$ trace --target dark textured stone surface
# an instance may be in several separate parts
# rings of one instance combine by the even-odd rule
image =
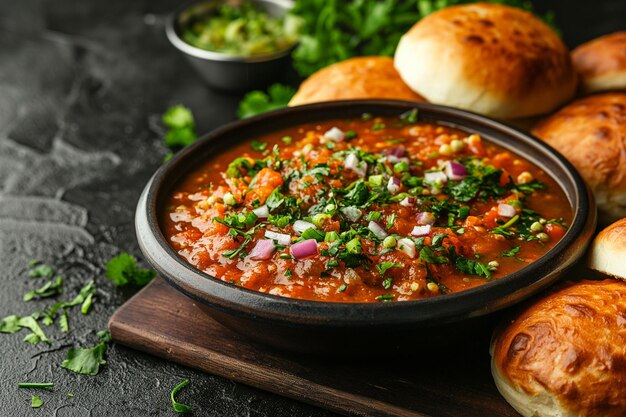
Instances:
[[[89,346],[96,342],[95,331],[104,328],[113,310],[131,296],[134,290],[116,290],[103,276],[103,262],[121,250],[139,254],[134,236],[133,213],[139,193],[166,153],[160,140],[159,115],[171,104],[181,102],[193,108],[201,133],[233,119],[239,97],[212,92],[201,85],[198,78],[166,41],[163,31],[163,18],[177,3],[172,0],[145,1],[24,0],[0,2],[0,266],[0,316],[32,313],[51,302],[21,302],[21,295],[37,284],[26,276],[27,262],[34,257],[56,266],[66,278],[64,298],[69,298],[90,278],[98,284],[97,301],[91,314],[85,317],[75,310],[70,313],[71,332],[66,335],[51,327],[45,329],[54,342],[50,347],[28,345],[21,341],[24,334],[0,335],[0,416],[52,415],[57,416],[174,416],[168,397],[171,388],[186,376],[193,381],[180,395],[182,401],[192,405],[197,416],[331,416],[328,412],[166,362],[116,345],[109,346],[105,369],[96,377],[78,376],[59,367],[70,345]],[[555,10],[566,41],[571,45],[619,28],[626,20],[625,1],[567,2],[554,0],[541,2],[540,7]],[[56,388],[46,391],[17,390],[18,381],[53,381]],[[46,403],[41,410],[30,410],[30,394],[40,394]]]

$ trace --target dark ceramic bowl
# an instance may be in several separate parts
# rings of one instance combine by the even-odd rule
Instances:
[[[141,196],[136,213],[136,228],[140,246],[147,259],[164,279],[181,292],[197,301],[208,314],[225,325],[259,342],[281,348],[305,352],[356,355],[388,352],[398,349],[408,350],[440,343],[458,343],[463,337],[467,342],[487,321],[490,314],[521,301],[554,283],[582,256],[591,238],[596,223],[596,209],[590,193],[574,167],[552,148],[535,138],[487,118],[459,110],[422,103],[374,100],[321,103],[279,110],[229,124],[212,132],[181,152],[154,175]],[[478,132],[485,138],[530,160],[550,174],[565,192],[573,211],[573,221],[564,238],[544,256],[515,273],[473,289],[429,299],[391,303],[328,303],[285,298],[256,292],[224,282],[198,270],[184,261],[168,244],[161,230],[160,219],[165,200],[177,183],[198,165],[233,145],[285,127],[318,120],[355,117],[365,112],[377,115],[398,115],[412,108],[419,108],[420,120],[441,123],[472,132]]]

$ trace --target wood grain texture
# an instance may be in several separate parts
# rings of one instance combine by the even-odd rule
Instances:
[[[119,343],[191,367],[347,415],[381,417],[477,417],[486,416],[513,417],[518,415],[498,394],[489,371],[488,339],[464,346],[451,346],[443,351],[424,349],[407,356],[386,356],[381,351],[381,357],[367,361],[311,357],[275,351],[256,344],[225,328],[202,312],[193,301],[172,288],[161,279],[157,279],[121,307],[110,320],[109,326],[113,339]]]

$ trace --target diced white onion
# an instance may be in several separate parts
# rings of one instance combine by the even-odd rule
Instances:
[[[330,140],[337,142],[343,141],[345,137],[345,133],[343,131],[336,127],[332,127],[331,129],[324,133],[324,137]]]
[[[264,236],[269,239],[271,239],[275,241],[280,245],[285,246],[289,245],[291,242],[291,236],[287,234],[279,233],[267,230],[266,229]]]
[[[415,258],[416,256],[416,246],[414,242],[410,239],[406,238],[402,238],[397,241],[397,248],[411,258]]]
[[[310,228],[316,229],[316,226],[312,223],[305,221],[301,220],[297,220],[293,225],[293,229],[300,235],[306,230]]]
[[[349,221],[354,222],[358,220],[362,215],[362,214],[361,210],[355,207],[350,206],[348,207],[344,207],[340,209],[341,212]]]
[[[264,219],[269,217],[269,210],[267,205],[263,205],[253,210],[253,213],[259,218]]]
[[[424,177],[426,181],[433,183],[440,182],[445,183],[447,182],[447,178],[445,174],[443,172],[439,171],[435,171],[433,172],[428,172],[424,174]]]
[[[416,203],[416,198],[412,196],[407,196],[409,197],[405,197],[399,204],[405,207],[411,207],[415,205]]]
[[[361,177],[365,177],[367,170],[367,165],[364,161],[360,161],[355,154],[351,153],[346,158],[344,162],[345,169],[351,170]]]
[[[421,226],[415,226],[411,233],[412,236],[417,237],[421,237],[429,235],[431,230],[431,225],[423,225]]]
[[[510,218],[515,216],[517,214],[517,210],[513,206],[508,204],[500,203],[498,206],[498,214],[501,216]]]

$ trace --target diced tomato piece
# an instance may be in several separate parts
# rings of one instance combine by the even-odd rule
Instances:
[[[549,223],[545,225],[545,232],[549,235],[552,240],[557,241],[559,240],[565,235],[566,231],[564,228],[556,224],[552,223]]]

